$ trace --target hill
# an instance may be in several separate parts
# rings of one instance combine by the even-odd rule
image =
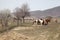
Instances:
[[[60,6],[59,6],[57,7],[56,7],[49,9],[42,11],[38,10],[34,11],[31,11],[31,16],[38,17],[38,18],[42,17],[49,16],[55,17],[60,16]]]

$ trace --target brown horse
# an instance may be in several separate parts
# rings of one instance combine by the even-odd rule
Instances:
[[[43,21],[43,25],[48,25],[48,21],[44,19]]]
[[[43,25],[48,25],[48,23],[52,20],[48,19],[44,19]]]

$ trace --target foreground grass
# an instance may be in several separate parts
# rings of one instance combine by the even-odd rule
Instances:
[[[59,30],[60,30],[60,23],[51,23],[47,25],[40,26],[40,25],[35,25],[34,27],[31,23],[24,23],[24,24],[22,24],[18,28],[20,28],[20,30],[12,30],[8,32],[8,34],[5,34],[1,36],[8,36],[8,35],[11,35],[9,36],[9,39],[7,39],[8,37],[5,38],[6,40],[11,40],[12,39],[12,40],[29,40],[30,39],[30,40],[60,40],[60,31]],[[21,29],[23,27],[27,28],[27,27],[29,28],[32,27],[32,29],[24,29],[25,30]],[[3,38],[0,36],[0,38]],[[15,39],[13,37],[16,37]],[[22,36],[20,34],[22,34]],[[25,36],[23,36],[24,34]],[[17,26],[16,29],[17,29]],[[27,39],[26,36],[27,36]],[[30,37],[28,38],[28,37]],[[22,36],[23,36],[23,37]],[[12,37],[12,38],[11,37]],[[22,38],[21,37],[22,37]],[[20,39],[21,38],[21,39]],[[3,40],[4,40],[4,39]]]
[[[60,30],[59,32],[60,28],[60,23],[52,23],[46,26],[45,25],[41,26],[35,26],[34,29],[30,30],[25,29],[27,30],[16,30],[16,32],[20,33],[27,36],[34,37],[35,37],[34,40],[46,40],[44,39],[49,40],[60,40]]]
[[[28,23],[22,23],[21,22],[20,27],[30,27],[34,24],[30,23],[26,22]]]
[[[7,26],[9,27],[6,27],[2,26],[4,27],[0,26],[0,33],[2,33],[10,30],[16,27],[17,27],[17,25],[12,23],[9,25]]]

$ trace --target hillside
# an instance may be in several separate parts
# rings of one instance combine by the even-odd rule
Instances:
[[[31,16],[38,17],[38,18],[47,16],[51,16],[55,17],[60,16],[60,6],[59,6],[57,7],[56,7],[49,9],[42,11],[38,10],[34,11],[31,11]]]

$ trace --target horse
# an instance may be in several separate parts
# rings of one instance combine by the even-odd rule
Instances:
[[[36,25],[38,20],[37,19],[33,21],[33,24],[36,23]]]
[[[58,22],[56,18],[55,20],[56,24]]]
[[[50,20],[44,19],[39,19],[41,25],[48,25],[48,22],[50,22]]]
[[[50,22],[45,19],[43,19],[43,25],[48,25],[48,23],[48,22]]]
[[[43,25],[44,21],[43,19],[39,19],[38,22],[39,20],[40,25]]]
[[[52,20],[48,19],[39,19],[40,24],[43,25],[48,25],[48,23]]]
[[[46,22],[51,22],[51,19],[48,18],[44,20],[48,21]]]
[[[35,20],[34,19],[33,24],[36,23],[38,25],[48,25],[48,23],[52,20],[46,19],[44,19],[40,18],[40,19]]]
[[[33,23],[34,24],[35,23],[39,25],[43,25],[43,19],[36,19],[38,20],[34,20]]]
[[[53,20],[52,18],[52,22],[58,23],[58,21],[55,17]]]

